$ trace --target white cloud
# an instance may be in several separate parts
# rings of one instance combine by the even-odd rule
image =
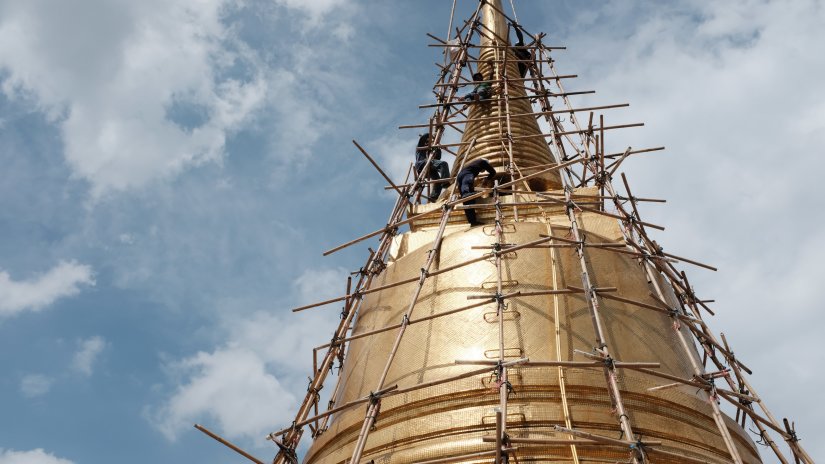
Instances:
[[[317,24],[321,17],[338,7],[348,4],[350,0],[276,0],[275,3],[291,8],[301,10],[309,14],[313,23]]]
[[[90,266],[79,264],[73,261],[67,262],[61,261],[58,265],[41,275],[27,280],[19,281],[12,280],[11,276],[5,271],[0,271],[0,316],[9,316],[26,310],[37,311],[52,304],[58,299],[78,294],[82,285],[94,285],[92,270]]]
[[[81,6],[71,6],[60,1],[36,0],[29,2],[5,2],[0,9],[0,68],[9,73],[1,87],[9,98],[31,97],[61,126],[65,144],[65,156],[75,175],[90,181],[95,195],[140,186],[154,179],[174,175],[189,166],[221,159],[226,137],[253,113],[267,94],[266,80],[261,77],[256,58],[232,36],[232,32],[222,21],[222,15],[236,3],[229,0],[191,0],[128,2],[90,1]],[[243,76],[232,75],[232,66],[248,67],[253,70]]]
[[[50,390],[54,380],[47,376],[40,374],[28,374],[21,379],[20,386],[20,390],[23,395],[29,398],[32,398],[44,395]]]
[[[100,354],[106,346],[105,340],[99,336],[93,336],[80,342],[78,351],[73,356],[71,365],[72,369],[86,376],[92,375],[94,364]]]
[[[18,451],[0,448],[0,464],[73,464],[73,461],[57,457],[52,454],[47,452],[40,448],[28,451]]]
[[[310,372],[312,348],[328,340],[338,319],[338,312],[331,308],[320,308],[315,311],[281,317],[263,312],[257,312],[241,320],[229,319],[225,322],[227,333],[226,342],[210,353],[202,352],[168,366],[173,376],[182,379],[175,391],[161,406],[147,409],[147,417],[169,440],[174,440],[181,431],[189,429],[196,420],[215,420],[222,433],[234,438],[248,438],[258,440],[265,434],[291,421],[299,400],[296,394],[304,395],[302,389],[306,387],[306,377]],[[308,302],[326,299],[344,293],[346,272],[342,269],[323,268],[304,272],[293,284],[297,301]]]
[[[343,295],[346,290],[345,284],[348,272],[343,268],[335,268],[307,269],[294,281],[295,288],[301,301],[311,302],[317,300],[322,300],[337,296]]]
[[[150,418],[169,440],[174,440],[180,431],[190,428],[197,420],[216,420],[219,428],[230,437],[251,437],[260,439],[272,425],[272,421],[295,406],[295,397],[284,388],[276,377],[266,371],[265,364],[258,354],[242,347],[230,346],[208,353],[201,352],[171,367],[179,374],[190,377],[162,407],[149,413]]]

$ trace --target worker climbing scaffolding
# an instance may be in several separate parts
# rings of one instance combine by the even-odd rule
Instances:
[[[432,181],[438,181],[450,177],[448,162],[441,160],[441,149],[437,147],[429,149],[431,138],[430,133],[426,133],[420,136],[415,153],[415,170],[418,175],[423,171],[427,163],[428,154],[433,152],[433,156],[429,164],[429,169],[424,177]],[[438,199],[445,183],[436,182],[432,184],[430,196],[428,198],[431,202]]]
[[[521,30],[521,26],[515,22],[511,22],[510,24],[514,31],[518,39],[517,43],[513,47],[513,51],[518,61],[518,67],[521,78],[526,76],[528,69],[528,63],[532,58],[532,54],[525,45],[523,34]]]
[[[474,101],[489,100],[492,96],[492,88],[489,82],[486,81],[484,75],[479,72],[473,73],[473,80],[476,84],[473,90],[462,98],[465,101]]]
[[[497,173],[488,160],[484,158],[480,158],[469,163],[457,174],[457,181],[459,186],[461,198],[465,198],[475,193],[474,185],[476,178],[482,171],[486,171],[488,174],[486,181],[491,181]],[[475,226],[480,225],[474,208],[468,208],[463,210],[466,217],[471,226]],[[475,198],[464,202],[464,206],[470,206],[476,203]]]

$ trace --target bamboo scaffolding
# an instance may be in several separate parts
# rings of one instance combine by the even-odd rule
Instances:
[[[713,314],[706,304],[707,300],[700,300],[695,295],[685,273],[677,271],[672,264],[674,260],[692,264],[715,271],[712,266],[664,252],[647,234],[645,227],[661,228],[642,221],[636,203],[641,201],[664,202],[664,200],[633,198],[626,177],[622,172],[622,179],[627,191],[626,198],[617,194],[611,179],[625,160],[632,154],[661,150],[665,147],[637,150],[627,149],[620,153],[606,154],[604,131],[612,128],[641,126],[642,124],[619,126],[605,126],[603,114],[599,116],[598,128],[593,126],[591,113],[591,123],[583,130],[576,117],[576,112],[603,109],[608,107],[573,108],[567,97],[584,92],[565,92],[561,80],[566,77],[557,74],[548,53],[551,48],[540,43],[544,35],[533,36],[528,33],[535,41],[535,46],[527,47],[538,52],[534,60],[509,60],[506,45],[492,47],[496,52],[503,51],[505,56],[499,56],[494,60],[483,60],[496,65],[504,63],[499,72],[504,88],[502,98],[488,100],[483,103],[495,101],[502,107],[503,116],[470,119],[461,109],[452,113],[453,117],[464,114],[466,121],[450,121],[451,111],[457,106],[453,99],[461,81],[468,81],[460,74],[465,64],[481,62],[469,57],[468,48],[475,48],[469,41],[474,33],[487,37],[492,33],[500,43],[507,43],[485,26],[475,20],[486,0],[481,0],[471,20],[465,21],[463,27],[458,29],[458,36],[467,31],[465,40],[459,42],[459,55],[447,66],[440,66],[442,73],[434,88],[440,104],[425,106],[437,108],[433,119],[426,125],[402,126],[403,128],[426,127],[435,130],[431,148],[440,147],[450,152],[449,147],[462,146],[466,144],[439,144],[445,128],[477,120],[496,120],[499,124],[499,139],[478,140],[478,143],[502,143],[510,161],[508,168],[511,182],[496,186],[491,190],[478,192],[473,196],[458,200],[452,199],[444,203],[441,222],[433,247],[428,254],[428,262],[420,276],[376,287],[372,287],[372,279],[377,273],[370,270],[380,269],[388,251],[390,239],[396,235],[399,227],[410,223],[419,218],[435,215],[438,211],[425,212],[402,219],[410,192],[419,190],[425,185],[432,185],[421,174],[410,184],[395,185],[365,151],[356,142],[356,145],[390,184],[389,188],[400,194],[386,227],[329,251],[327,254],[380,234],[378,249],[370,254],[353,290],[348,289],[345,296],[313,305],[309,307],[340,301],[344,302],[344,316],[331,343],[319,347],[314,350],[329,348],[320,365],[314,360],[314,375],[307,396],[315,389],[319,378],[323,384],[323,377],[318,374],[327,371],[331,365],[328,361],[331,354],[340,355],[346,342],[391,330],[400,329],[393,349],[379,383],[382,386],[393,358],[407,325],[449,315],[475,307],[497,302],[499,342],[499,361],[456,361],[460,364],[479,364],[504,366],[503,317],[504,301],[513,298],[543,295],[552,295],[556,301],[560,293],[584,293],[590,310],[597,342],[597,355],[587,355],[597,360],[588,362],[566,361],[562,360],[532,363],[527,360],[519,360],[524,368],[541,366],[558,368],[561,388],[564,389],[564,367],[603,368],[611,398],[615,406],[620,426],[628,440],[616,440],[622,444],[613,442],[614,446],[627,446],[632,450],[634,463],[648,462],[646,453],[656,453],[672,459],[693,462],[704,462],[691,457],[651,447],[652,442],[640,442],[635,440],[628,417],[625,413],[615,376],[615,369],[625,367],[676,383],[655,387],[651,390],[666,388],[679,384],[693,386],[704,392],[713,412],[714,420],[735,464],[742,462],[737,449],[727,429],[716,398],[724,399],[737,408],[737,420],[741,411],[743,428],[745,418],[750,418],[772,450],[783,464],[788,462],[768,434],[768,430],[778,434],[786,441],[795,459],[807,463],[813,462],[799,444],[795,431],[786,419],[781,423],[772,415],[761,399],[754,391],[743,372],[752,373],[742,362],[735,358],[723,335],[721,345],[702,320],[700,307]],[[424,284],[429,277],[477,262],[493,258],[497,269],[497,283],[495,295],[470,295],[467,299],[485,299],[478,303],[453,309],[413,320],[406,316],[404,322],[347,337],[346,334],[366,294],[418,281],[419,285],[414,292],[406,314],[411,314]],[[620,363],[610,358],[600,321],[599,298],[617,301],[665,314],[674,320],[673,335],[690,360],[694,373],[694,379],[681,378],[650,369],[654,363]],[[439,249],[450,211],[466,209],[461,203],[485,195],[492,192],[494,203],[469,206],[477,209],[496,208],[496,241],[494,251],[456,265],[433,272],[428,272],[433,256]],[[631,255],[638,259],[654,291],[650,295],[659,305],[646,303],[610,294],[609,290],[593,287],[590,280],[584,251],[593,248]],[[557,159],[566,161],[546,170],[517,179],[512,141],[519,138],[510,137],[510,118],[518,116],[544,116],[553,129],[552,133],[540,137],[551,137],[550,144],[558,155]],[[514,210],[514,217],[518,217],[517,206],[536,206],[543,212],[545,206],[564,205],[571,228],[572,240],[552,236],[514,246],[505,243],[501,224],[504,217],[500,208],[512,206]],[[553,265],[553,291],[502,293],[502,258],[505,254],[528,248],[549,248]],[[496,449],[468,455],[446,458],[427,462],[449,462],[474,456],[495,456],[496,462],[502,462],[502,452],[509,452],[516,448],[504,448],[517,440],[532,440],[523,443],[569,445],[577,463],[576,447],[597,442],[592,438],[560,440],[541,443],[541,439],[507,439],[507,414],[506,379],[507,369],[502,367],[500,371],[503,381],[499,386],[500,395],[496,437],[485,437],[483,441],[497,441]],[[507,186],[514,185],[532,176],[543,174],[554,169],[561,169],[564,192],[556,195],[564,198],[556,200],[549,194],[544,194],[544,201],[519,200],[507,203],[501,201],[500,195],[518,192],[502,190]],[[590,212],[618,220],[625,239],[625,244],[612,243],[602,244],[585,243],[579,233],[575,210]],[[582,271],[582,288],[570,286],[563,290],[559,289],[556,280],[556,249],[563,247],[576,248]],[[295,422],[291,428],[282,430],[284,448],[294,450],[301,433],[297,424],[308,425],[313,429],[313,435],[322,429],[321,420],[325,421],[335,412],[351,406],[345,405],[334,407],[331,403],[326,413],[317,413],[318,401],[305,400],[297,416],[303,414],[305,404],[314,405],[316,412],[314,419],[307,420],[305,413],[303,419]],[[358,463],[364,450],[371,423],[377,414],[377,404],[384,395],[400,394],[401,390],[394,389],[390,392],[382,393],[375,402],[375,395],[371,395],[370,402],[353,455],[352,463]],[[574,202],[573,198],[580,199],[571,192],[575,177],[582,187],[595,180],[601,194],[592,196],[598,201],[599,209],[582,206],[593,202],[583,201]],[[524,98],[541,103],[543,112],[510,115],[509,102],[517,98]],[[519,61],[532,63],[530,78],[518,79],[508,79],[506,74],[507,64]],[[536,95],[510,98],[507,84],[518,81],[526,82],[533,81],[536,87]],[[582,437],[584,432],[576,431],[572,426],[564,392],[562,392],[562,400],[565,413],[565,427],[556,426],[558,431],[569,435]],[[550,116],[570,112],[570,119],[576,130],[570,131],[562,130],[560,123]],[[705,362],[700,364],[694,342],[704,350],[705,361],[709,360],[718,367],[719,371],[708,374]],[[549,97],[561,97],[567,109],[550,111]],[[714,383],[715,378],[722,378],[730,386],[730,390],[717,388]],[[612,201],[618,213],[604,212],[604,201]],[[561,93],[548,92],[544,82],[555,82]],[[565,153],[565,141],[576,153],[570,162]],[[581,164],[583,169],[581,176],[572,171],[572,165]],[[542,76],[542,63],[551,70],[551,76]],[[275,458],[275,463],[284,462],[283,448]],[[752,403],[758,404],[765,416],[756,413]],[[461,374],[461,376],[477,375],[490,369]],[[427,384],[422,384],[405,390],[425,388]],[[725,364],[729,365],[734,375],[728,375]],[[580,145],[573,141],[574,134],[581,139]],[[664,290],[668,284],[674,293],[668,293]],[[559,302],[555,301],[557,323]],[[495,5],[489,5],[506,17]],[[630,203],[630,213],[623,205]],[[605,159],[613,159],[613,163],[607,164]],[[427,166],[431,162],[432,154],[427,159]],[[528,188],[522,193],[533,193]],[[507,130],[503,128],[502,122],[506,122]],[[451,378],[435,382],[448,382]],[[476,30],[479,26],[488,31]],[[452,82],[446,83],[447,75]],[[693,337],[688,342],[687,336]],[[530,138],[539,136],[524,136]]]

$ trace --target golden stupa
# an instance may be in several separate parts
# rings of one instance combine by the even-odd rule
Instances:
[[[510,28],[499,0],[486,0],[479,3],[475,49],[477,70],[493,82],[493,99],[468,106],[462,139],[452,168],[454,177],[461,165],[485,156],[500,174],[497,189],[488,189],[476,206],[482,226],[469,227],[451,185],[436,203],[405,205],[410,231],[390,237],[384,264],[374,271],[368,291],[350,293],[346,304],[358,307],[356,316],[346,313],[337,340],[325,346],[347,350],[329,355],[316,369],[316,380],[331,366],[330,357],[344,360],[330,404],[333,413],[309,422],[318,413],[318,388],[314,382],[294,427],[274,437],[282,450],[275,463],[295,460],[294,445],[308,424],[314,439],[303,461],[309,464],[482,462],[603,463],[628,462],[687,463],[761,463],[757,448],[738,421],[721,412],[712,380],[714,369],[687,324],[696,324],[696,314],[680,309],[690,304],[652,259],[644,260],[629,245],[630,222],[618,220],[601,206],[603,186],[575,186],[564,180],[563,170],[550,168],[562,158],[554,148],[562,139],[543,136],[510,45]],[[739,389],[740,399],[756,394]]]

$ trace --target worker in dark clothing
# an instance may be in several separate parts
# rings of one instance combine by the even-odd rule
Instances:
[[[490,99],[492,95],[492,88],[489,82],[481,82],[485,80],[482,73],[475,73],[473,76],[473,81],[477,83],[472,92],[469,93],[463,97],[463,101],[477,101]]]
[[[425,179],[433,180],[448,179],[450,175],[448,163],[441,160],[441,149],[437,147],[432,150],[433,154],[433,158],[430,163],[429,169]],[[423,170],[427,160],[430,150],[427,148],[430,144],[430,133],[420,136],[416,149],[415,169],[417,174]],[[443,183],[432,184],[431,193],[428,199],[434,201],[438,198],[445,184]]]
[[[524,40],[521,28],[518,24],[513,22],[511,24],[517,36],[518,41],[514,46],[513,51],[516,57],[519,71],[521,78],[525,77],[529,68],[528,63],[524,60],[532,60],[532,55],[530,51],[525,48]]]
[[[483,171],[487,171],[488,175],[487,180],[492,180],[496,173],[495,169],[491,165],[488,160],[481,158],[471,162],[464,166],[457,176],[457,180],[462,198],[472,195],[474,192],[474,182],[477,176]],[[465,209],[464,212],[468,221],[472,227],[481,224],[477,221],[475,209]],[[475,204],[475,199],[464,202],[464,205],[471,205]]]

